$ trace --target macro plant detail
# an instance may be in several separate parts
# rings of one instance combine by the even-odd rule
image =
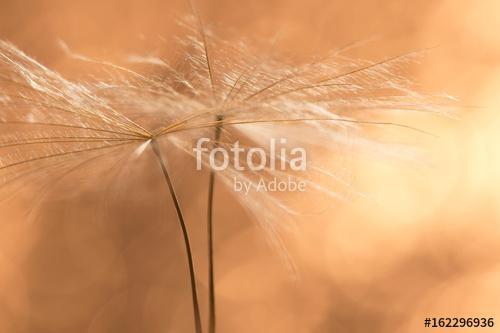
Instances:
[[[184,33],[178,39],[177,52],[167,60],[160,55],[128,56],[122,65],[94,59],[73,52],[63,45],[69,57],[94,69],[96,73],[85,79],[71,80],[39,63],[8,42],[0,41],[0,175],[2,179],[2,194],[14,195],[22,180],[41,175],[46,178],[62,179],[66,173],[80,172],[88,161],[110,157],[130,164],[145,154],[154,154],[158,163],[151,170],[164,179],[170,195],[168,205],[175,209],[187,257],[192,298],[195,332],[201,333],[203,329],[197,284],[198,276],[182,206],[176,193],[176,182],[171,176],[170,163],[176,154],[185,154],[193,159],[201,157],[203,166],[209,169],[207,225],[209,272],[209,332],[215,332],[216,305],[214,234],[216,228],[213,214],[217,206],[215,188],[220,185],[232,189],[235,177],[255,186],[265,177],[281,177],[289,175],[289,168],[274,168],[264,165],[256,171],[249,167],[242,170],[231,163],[223,170],[214,170],[208,150],[201,152],[193,150],[199,138],[211,138],[212,148],[222,147],[230,151],[235,140],[247,147],[265,147],[270,138],[285,138],[295,146],[315,146],[336,153],[352,149],[352,142],[345,138],[355,135],[356,144],[365,149],[391,146],[368,137],[369,128],[400,128],[404,130],[423,132],[409,125],[385,120],[393,114],[414,112],[445,113],[447,96],[433,96],[419,93],[404,73],[404,67],[421,53],[415,52],[374,62],[347,58],[341,49],[307,63],[298,65],[255,50],[248,43],[222,40],[196,18],[190,17],[178,22]],[[293,265],[279,236],[279,228],[289,228],[297,214],[293,206],[271,192],[248,192],[244,195],[234,191],[244,208],[252,214],[288,267],[293,271]],[[297,175],[303,180],[314,179],[314,173],[334,178],[335,174],[326,167],[315,163],[313,157],[305,175]],[[339,198],[336,190],[310,180],[307,185],[311,192],[321,192],[333,200]],[[291,159],[266,151],[266,157],[293,166]],[[339,186],[350,186],[337,179]]]

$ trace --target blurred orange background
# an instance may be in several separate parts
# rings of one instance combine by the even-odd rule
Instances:
[[[219,210],[217,220],[217,291],[219,332],[408,332],[441,331],[423,328],[424,317],[500,317],[500,116],[497,110],[500,105],[500,26],[498,1],[439,0],[407,1],[381,0],[284,0],[243,2],[223,0],[201,0],[197,3],[205,21],[233,35],[249,38],[268,38],[279,30],[280,38],[276,52],[299,59],[358,41],[367,41],[347,55],[376,60],[414,50],[432,48],[421,62],[411,66],[414,77],[426,92],[445,92],[458,98],[457,119],[438,117],[417,120],[418,126],[438,135],[436,139],[414,142],[430,149],[425,167],[359,157],[348,160],[353,186],[368,197],[344,203],[335,202],[320,215],[300,220],[297,232],[285,239],[299,271],[299,279],[291,279],[248,216],[235,218],[237,209]],[[0,333],[192,332],[189,296],[182,251],[175,226],[166,231],[161,219],[145,226],[132,217],[110,218],[105,227],[67,216],[84,215],[95,200],[90,193],[77,203],[62,199],[67,215],[46,206],[36,224],[23,223],[21,204],[1,213],[0,234]],[[61,39],[80,53],[112,59],[123,52],[158,47],[159,36],[167,36],[175,30],[173,18],[190,10],[184,1],[94,0],[62,0],[16,1],[0,0],[0,38],[9,40],[45,65],[64,70],[66,57],[56,44]],[[201,277],[206,270],[203,228],[193,236]],[[154,207],[142,207],[152,216],[170,214]],[[195,200],[187,213],[193,218],[202,204]],[[221,201],[231,202],[230,193],[218,193]],[[200,280],[201,293],[206,295],[206,284]]]

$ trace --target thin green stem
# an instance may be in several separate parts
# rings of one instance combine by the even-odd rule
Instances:
[[[170,193],[172,198],[182,231],[188,262],[190,278],[191,289],[195,327],[196,333],[202,333],[201,317],[200,313],[198,297],[197,295],[196,278],[193,259],[187,227],[185,223],[181,208],[169,174],[159,146],[156,139],[151,139],[151,146],[158,160],[165,178]]]
[[[216,329],[216,313],[215,290],[214,267],[214,256],[213,241],[214,237],[213,228],[213,207],[214,199],[215,177],[215,171],[211,168],[210,174],[208,192],[207,226],[208,248],[208,274],[209,296],[209,320],[208,333],[215,333]],[[215,128],[215,145],[218,146],[217,142],[219,141],[221,133],[221,127],[220,125]],[[220,122],[223,120],[223,116],[217,115],[217,121]]]

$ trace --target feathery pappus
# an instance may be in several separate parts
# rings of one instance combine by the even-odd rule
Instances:
[[[255,50],[247,43],[221,39],[209,29],[201,28],[195,17],[179,21],[183,34],[177,40],[175,61],[171,62],[160,55],[128,55],[121,64],[94,59],[73,52],[65,44],[61,45],[71,59],[96,68],[99,74],[80,80],[72,80],[34,60],[9,42],[0,41],[0,173],[3,194],[14,195],[28,179],[41,180],[50,187],[51,179],[61,180],[66,173],[78,173],[90,161],[104,160],[100,167],[104,170],[114,163],[133,163],[145,154],[153,154],[157,157],[181,224],[190,262],[191,283],[196,299],[196,283],[187,230],[182,217],[182,204],[176,196],[176,183],[170,174],[171,162],[178,153],[200,160],[203,168],[211,172],[211,186],[215,180],[233,191],[236,180],[256,190],[234,191],[234,195],[265,231],[271,243],[293,272],[293,265],[279,236],[281,229],[293,229],[293,217],[301,214],[280,192],[261,190],[261,183],[276,185],[276,180],[293,178],[307,184],[306,196],[321,194],[333,200],[342,199],[340,192],[314,179],[318,176],[331,178],[340,188],[355,192],[345,180],[329,167],[316,162],[314,156],[303,157],[308,165],[299,171],[289,167],[294,161],[294,156],[285,154],[298,147],[317,147],[334,155],[355,151],[383,153],[392,149],[390,144],[371,139],[365,132],[373,128],[395,128],[426,133],[409,125],[378,119],[382,114],[413,112],[447,114],[449,96],[435,96],[419,93],[402,69],[421,52],[415,52],[374,62],[347,58],[341,49],[303,64],[289,63],[269,54]],[[411,148],[397,145],[397,155],[413,158]],[[195,150],[199,138],[208,138],[203,150]],[[201,331],[199,308],[195,305],[197,332]],[[224,155],[224,151],[233,151],[236,143],[242,155]],[[247,153],[256,147],[265,147],[250,158]],[[271,139],[279,141],[280,147],[267,145]],[[150,169],[161,177],[157,164]],[[214,167],[214,162],[226,166],[220,170]],[[211,210],[214,191],[209,196]],[[221,154],[211,154],[217,148]]]

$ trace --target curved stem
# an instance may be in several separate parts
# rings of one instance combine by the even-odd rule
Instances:
[[[209,304],[209,320],[208,333],[215,333],[216,322],[215,307],[215,297],[214,274],[214,264],[213,259],[214,255],[213,250],[213,197],[214,191],[215,175],[213,170],[211,170],[209,182],[208,202],[207,219],[208,252],[208,270]]]
[[[172,198],[182,231],[188,262],[190,277],[191,290],[196,333],[202,333],[202,329],[200,312],[196,284],[196,279],[193,258],[187,229],[179,203],[169,174],[159,146],[156,140],[152,138],[151,142],[151,146],[159,162]]]
[[[208,327],[209,333],[215,333],[216,329],[216,316],[215,291],[214,268],[213,230],[213,207],[214,197],[215,177],[215,173],[213,169],[211,169],[210,174],[208,192],[207,226],[208,248],[208,274],[209,296],[209,325]],[[217,142],[219,141],[221,133],[221,126],[217,126],[215,129],[215,145],[218,146]],[[217,121],[223,121],[223,116],[217,115]]]

